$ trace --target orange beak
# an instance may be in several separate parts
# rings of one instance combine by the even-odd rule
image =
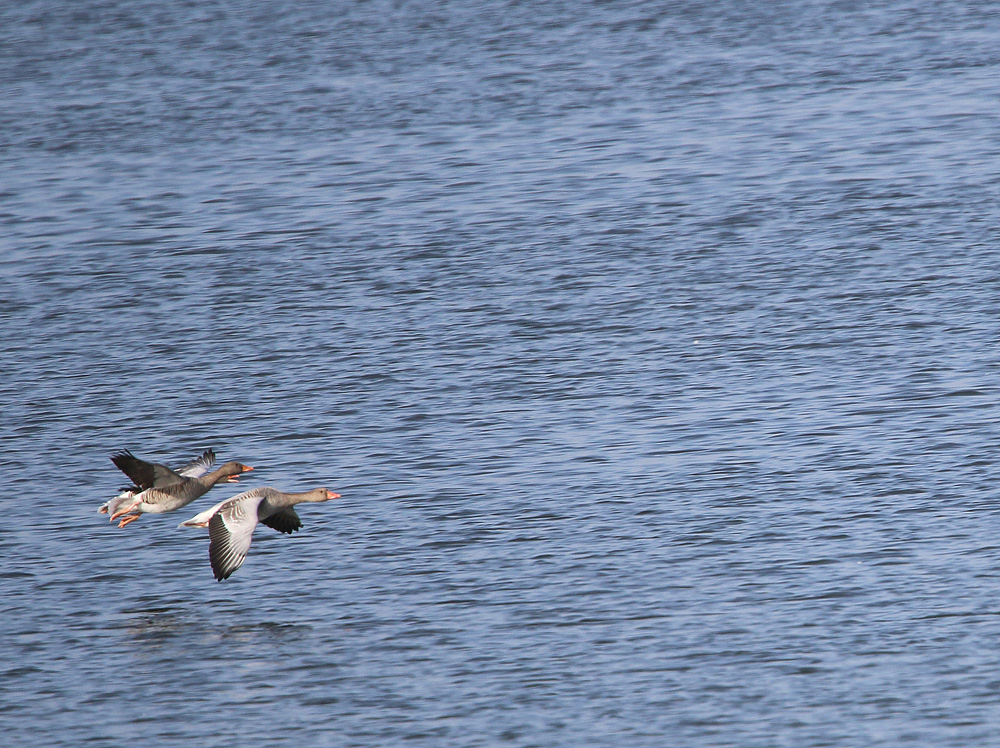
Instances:
[[[327,499],[329,500],[334,499],[341,498],[341,495],[337,493],[327,490]]]
[[[254,470],[253,466],[243,465],[242,468],[242,472],[246,472]]]

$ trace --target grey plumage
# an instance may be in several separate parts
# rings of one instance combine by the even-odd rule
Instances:
[[[235,482],[234,476],[254,468],[235,461],[230,461],[209,472],[215,460],[214,451],[210,449],[178,471],[174,471],[166,466],[141,460],[127,450],[112,455],[113,463],[134,481],[135,485],[101,507],[100,511],[110,513],[112,521],[126,514],[118,527],[123,527],[144,513],[162,513],[175,510],[187,505],[204,494],[220,481],[228,479]]]
[[[307,502],[319,502],[340,497],[324,487],[301,493],[285,493],[269,487],[259,487],[243,493],[221,502],[180,525],[190,527],[209,527],[209,557],[215,578],[220,581],[226,579],[243,564],[249,551],[255,526],[261,522],[281,532],[290,533],[301,528],[301,520],[292,507],[297,504]]]

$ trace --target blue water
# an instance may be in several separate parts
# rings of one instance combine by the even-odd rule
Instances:
[[[0,503],[0,726],[8,746],[520,746],[858,746],[988,746],[1000,741],[1000,385],[1000,139],[1000,14],[991,3],[388,3],[61,3],[39,0],[0,7]],[[305,528],[290,538],[260,526],[246,564],[223,584],[212,579],[205,534],[176,524],[240,489],[224,484],[187,509],[117,528],[95,509],[124,483],[107,456],[120,448],[175,465],[208,448],[257,467],[241,483],[299,490],[325,485],[344,498],[300,509]]]

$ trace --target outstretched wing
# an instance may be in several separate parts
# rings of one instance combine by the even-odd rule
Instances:
[[[215,578],[220,581],[227,578],[242,565],[250,547],[253,533],[258,521],[257,507],[265,497],[267,488],[257,488],[234,497],[223,503],[208,522],[210,541],[209,555]]]
[[[293,508],[289,507],[272,514],[265,518],[261,518],[260,522],[280,532],[290,534],[300,529],[302,525],[301,520]]]
[[[179,475],[188,478],[195,479],[207,473],[214,464],[216,460],[216,456],[213,449],[209,448],[202,455],[183,466],[176,471]]]
[[[115,466],[128,476],[139,490],[144,490],[154,487],[161,487],[179,482],[183,482],[184,478],[163,465],[148,462],[135,457],[128,449],[112,455],[111,459]]]

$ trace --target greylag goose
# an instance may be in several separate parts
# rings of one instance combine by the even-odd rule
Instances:
[[[121,517],[120,529],[138,519],[142,513],[162,513],[172,511],[185,506],[201,496],[222,480],[237,482],[235,476],[254,468],[235,461],[229,461],[209,473],[208,469],[214,462],[214,452],[209,450],[177,473],[162,464],[151,463],[137,458],[130,451],[126,450],[112,456],[113,463],[135,483],[134,487],[127,490],[101,508],[101,512],[111,512],[111,522]]]
[[[215,461],[216,457],[213,449],[209,448],[201,455],[175,471],[158,464],[144,463],[146,465],[152,465],[153,471],[153,486],[158,487],[177,480],[170,477],[174,472],[183,477],[196,478],[207,473]],[[116,506],[126,500],[131,499],[143,490],[137,484],[123,489],[115,498],[109,500],[99,507],[99,513],[108,513],[114,503]],[[121,454],[131,456],[131,452],[126,450]],[[123,459],[120,455],[114,455],[112,461],[116,458]],[[158,472],[160,477],[159,482],[155,479]]]
[[[318,488],[302,493],[285,493],[270,487],[259,487],[235,496],[217,504],[182,523],[180,527],[208,527],[210,539],[209,555],[215,578],[220,581],[226,579],[243,564],[251,544],[253,531],[259,521],[278,531],[289,534],[301,528],[301,521],[293,507],[297,504],[307,502],[321,502],[341,497],[325,488]]]

